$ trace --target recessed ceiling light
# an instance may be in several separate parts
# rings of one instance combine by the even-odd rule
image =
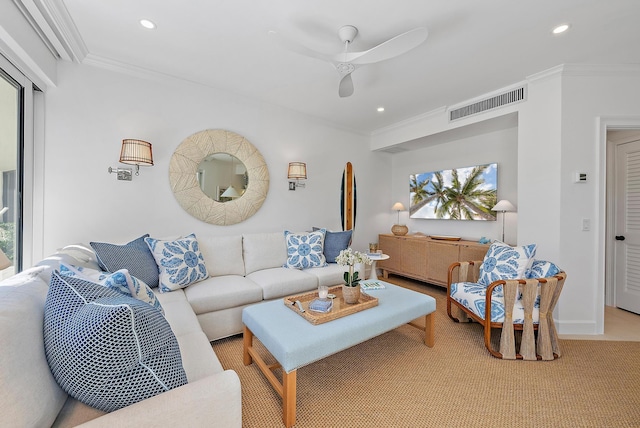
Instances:
[[[570,27],[569,24],[562,24],[557,26],[552,30],[553,34],[560,34],[566,32],[569,28]]]
[[[145,28],[150,29],[154,29],[156,28],[156,24],[153,22],[149,20],[145,19],[142,19],[138,22]]]
[[[384,112],[385,110],[385,108],[383,107],[378,107],[377,110],[377,112]]]

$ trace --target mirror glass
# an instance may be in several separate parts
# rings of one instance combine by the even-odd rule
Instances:
[[[227,153],[214,153],[206,157],[199,163],[196,174],[199,187],[205,195],[217,202],[228,202],[236,199],[242,197],[248,186],[248,176],[246,166],[236,157]]]

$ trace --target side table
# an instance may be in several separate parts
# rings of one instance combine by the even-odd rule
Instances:
[[[390,258],[390,256],[386,254],[378,253],[379,254],[374,254],[368,253],[367,255],[372,261],[371,267],[371,271],[370,275],[368,279],[370,279],[377,280],[378,278],[376,269],[376,263],[377,261],[386,260]]]

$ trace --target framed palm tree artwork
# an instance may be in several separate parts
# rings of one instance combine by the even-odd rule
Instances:
[[[497,203],[497,163],[479,165],[410,175],[410,218],[423,219],[483,220],[488,221],[496,221],[496,213],[490,209]]]

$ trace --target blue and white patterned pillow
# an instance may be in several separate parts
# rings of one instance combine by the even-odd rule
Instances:
[[[97,271],[93,269],[78,266],[68,265],[64,263],[60,263],[60,274],[67,277],[76,277],[87,280],[106,287],[145,302],[149,304],[164,314],[164,311],[154,292],[142,281],[133,276],[124,268],[113,273]]]
[[[153,239],[155,238],[144,238],[157,264],[159,271],[159,287],[161,292],[169,292],[184,288],[193,283],[201,281],[209,277],[204,258],[199,248],[199,245],[195,234],[191,234],[184,237],[172,241]]]
[[[188,383],[183,366],[178,342],[167,321],[159,312],[146,303],[94,283],[75,277],[63,277],[55,270],[52,275],[45,305],[43,330],[45,354],[53,376],[62,389],[75,399],[90,406],[106,412],[114,411]]]
[[[326,229],[319,229],[321,230],[311,232],[304,234],[295,234],[288,231],[284,232],[287,249],[287,260],[283,266],[287,268],[302,269],[316,267],[322,267],[327,266],[326,259],[323,252]]]
[[[526,273],[526,277],[531,279],[536,278],[541,278],[548,277],[556,275],[562,271],[558,266],[551,262],[542,260],[534,260],[531,266]]]
[[[513,247],[501,242],[497,241],[492,243],[484,258],[483,262],[480,268],[478,282],[486,286],[497,280],[524,278],[526,270],[530,267],[536,252],[537,245],[533,244],[517,247]]]
[[[131,275],[139,279],[152,288],[158,287],[159,276],[158,269],[153,256],[144,240],[144,239],[150,235],[146,234],[124,245],[96,242],[89,242],[94,251],[95,251],[100,268],[109,272],[114,272],[121,269],[127,269]]]

